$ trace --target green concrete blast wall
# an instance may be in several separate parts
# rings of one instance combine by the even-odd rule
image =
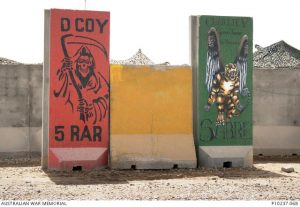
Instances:
[[[199,40],[197,45],[198,51],[198,66],[196,86],[197,99],[196,114],[197,118],[196,122],[197,132],[197,139],[199,146],[227,146],[252,145],[252,76],[253,68],[252,57],[253,23],[252,18],[246,17],[233,17],[211,16],[199,16],[198,33]],[[218,115],[217,106],[216,102],[211,105],[210,111],[205,111],[204,108],[208,101],[209,93],[207,89],[206,79],[208,56],[208,32],[213,26],[219,35],[219,57],[221,61],[223,61],[224,66],[235,61],[239,50],[241,38],[246,34],[248,37],[248,49],[247,64],[246,83],[245,88],[248,88],[249,93],[243,97],[239,92],[238,97],[240,103],[244,108],[239,116],[235,116],[229,120],[226,117],[226,109],[229,105],[227,101],[224,102],[225,114],[225,125],[217,125],[216,122]],[[219,91],[221,86],[217,86]]]

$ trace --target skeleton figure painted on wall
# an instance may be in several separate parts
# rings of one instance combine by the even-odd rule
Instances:
[[[62,66],[57,71],[57,76],[61,85],[54,92],[55,97],[61,97],[65,99],[65,105],[69,107],[72,111],[79,114],[79,118],[85,123],[90,121],[94,124],[100,121],[108,115],[109,89],[108,83],[100,72],[96,69],[101,66],[97,64],[94,55],[91,51],[91,48],[97,48],[92,51],[99,51],[105,55],[108,55],[102,44],[90,38],[68,34],[61,37],[61,42],[64,55],[65,56],[62,61]],[[70,56],[67,47],[69,45],[76,45],[77,49],[75,53]]]
[[[208,45],[207,54],[206,75],[205,82],[208,93],[207,103],[204,110],[207,112],[210,111],[211,105],[215,103],[217,108],[216,125],[224,125],[226,120],[230,120],[234,116],[238,116],[245,110],[246,106],[242,106],[239,99],[240,95],[249,97],[250,95],[248,88],[246,87],[247,71],[248,40],[248,36],[244,35],[240,40],[240,44],[237,55],[233,63],[229,63],[224,66],[221,59],[220,48],[219,35],[216,29],[213,27],[208,30]]]

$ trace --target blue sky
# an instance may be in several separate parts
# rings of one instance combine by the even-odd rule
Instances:
[[[189,39],[189,15],[214,15],[237,16],[249,16],[254,18],[254,44],[258,44],[262,46],[267,46],[284,39],[288,44],[300,49],[300,42],[298,39],[300,35],[299,19],[299,4],[297,0],[275,0],[273,1],[265,0],[256,1],[228,0],[122,0],[86,0],[86,10],[111,11],[111,21],[110,58],[119,60],[128,58],[136,52],[139,48],[151,59],[156,63],[168,61],[172,64],[190,64]],[[85,9],[85,0],[1,0],[0,13],[1,36],[0,41],[0,57],[4,57],[25,63],[43,63],[44,9],[56,8],[67,9]]]

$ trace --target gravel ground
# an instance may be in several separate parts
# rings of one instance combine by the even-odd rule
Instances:
[[[260,200],[289,200],[300,199],[300,156],[290,157],[269,158],[263,157],[255,158],[255,163],[253,168],[241,169],[242,168],[218,169],[197,169],[151,170],[101,170],[89,172],[85,171],[79,172],[63,172],[43,171],[39,165],[39,160],[13,159],[0,159],[0,200],[25,200],[29,199],[72,200],[148,200]],[[290,173],[283,172],[280,168],[292,166],[295,171]]]

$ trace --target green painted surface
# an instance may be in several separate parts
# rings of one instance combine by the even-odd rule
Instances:
[[[248,145],[252,145],[252,80],[253,64],[252,60],[253,48],[253,23],[252,18],[246,17],[232,17],[210,16],[199,16],[199,53],[198,90],[198,115],[197,121],[199,146],[227,146]],[[247,73],[246,78],[246,84],[244,88],[248,88],[249,93],[243,97],[239,92],[238,97],[241,107],[243,107],[242,112],[237,116],[233,116],[230,120],[226,116],[229,107],[226,101],[223,105],[225,109],[224,115],[225,117],[225,123],[220,125],[216,124],[218,114],[217,105],[216,103],[212,103],[209,111],[205,111],[205,106],[207,105],[209,94],[206,83],[205,83],[207,71],[208,32],[213,26],[219,34],[220,56],[225,66],[226,64],[233,63],[237,56],[239,49],[241,38],[246,34],[248,38]],[[237,113],[237,104],[235,107]]]

